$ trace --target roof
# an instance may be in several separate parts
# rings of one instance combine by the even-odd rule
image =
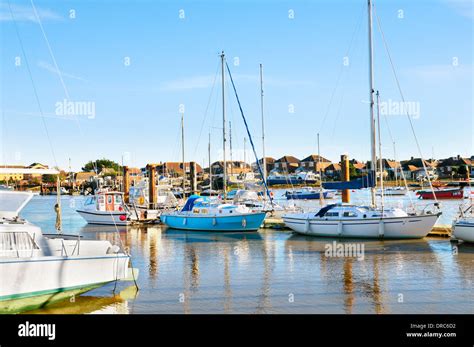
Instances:
[[[173,171],[177,173],[183,173],[182,162],[163,162],[165,163],[157,164],[156,167],[158,168],[165,169],[168,171]],[[196,169],[197,173],[198,173],[202,172],[202,168],[197,162],[196,165]],[[186,170],[189,170],[190,166],[190,162],[185,162]]]
[[[357,169],[361,170],[366,168],[366,165],[364,163],[356,162],[351,164]]]
[[[472,162],[470,158],[455,157],[451,157],[451,158],[444,159],[440,162],[439,166],[445,167],[446,166],[453,166],[468,165],[472,165]]]
[[[423,162],[427,168],[431,167],[432,168],[436,166],[436,161],[432,160],[423,160],[420,158],[413,158],[413,156],[410,160],[404,161],[401,162],[401,165],[405,168],[410,165],[416,166],[418,168],[423,168]]]
[[[331,164],[326,168],[327,170],[340,171],[341,169],[341,165],[337,163],[333,163]]]
[[[282,157],[275,161],[277,163],[300,163],[300,160],[293,156],[290,156],[286,155]]]
[[[91,177],[97,176],[95,172],[79,172],[77,173],[76,174],[76,180],[81,180],[81,179],[85,180]]]
[[[419,168],[413,165],[408,165],[408,170],[411,171],[415,171],[419,170]]]
[[[265,160],[267,164],[271,164],[275,162],[276,160],[272,157],[265,157]],[[259,163],[263,163],[263,159],[261,157],[259,160]]]
[[[325,162],[329,162],[331,161],[321,156],[314,154],[312,154],[302,160],[300,161],[303,162],[320,162],[318,161]]]
[[[399,162],[387,159],[383,159],[383,164],[384,168],[390,168],[394,169],[399,167],[400,165],[400,163]]]

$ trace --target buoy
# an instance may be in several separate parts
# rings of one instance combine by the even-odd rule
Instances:
[[[120,221],[125,221],[126,219],[126,215],[120,215],[119,217]]]

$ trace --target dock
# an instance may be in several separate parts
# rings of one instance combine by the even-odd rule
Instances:
[[[448,238],[451,237],[452,231],[452,225],[442,224],[444,225],[435,225],[427,236]],[[288,230],[289,229],[284,223],[283,219],[276,217],[269,217],[264,219],[264,228],[276,229],[280,230],[284,229]]]

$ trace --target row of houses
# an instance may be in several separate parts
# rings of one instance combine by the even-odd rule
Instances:
[[[431,177],[446,178],[465,177],[467,172],[474,176],[474,156],[467,158],[459,156],[436,160],[432,159],[424,160],[412,157],[409,160],[397,161],[390,159],[383,159],[382,163],[384,174],[387,178],[392,179],[401,176],[400,168],[407,179],[419,179],[426,176],[425,169]],[[272,173],[289,174],[301,171],[323,172],[323,176],[334,178],[339,177],[341,170],[340,163],[334,163],[324,157],[313,154],[301,160],[293,156],[287,155],[277,159],[266,157],[266,162],[267,172]],[[370,161],[365,163],[359,161],[355,159],[350,159],[350,165],[355,174],[365,174],[370,166]],[[263,164],[263,160],[261,158],[258,163]]]

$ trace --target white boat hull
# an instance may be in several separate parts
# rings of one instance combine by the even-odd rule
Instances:
[[[90,224],[109,225],[119,225],[121,226],[128,225],[132,222],[127,218],[126,212],[120,212],[98,211],[94,211],[94,212],[82,210],[77,210],[80,216],[84,219]],[[121,220],[125,217],[120,216],[125,216],[126,220]]]
[[[438,218],[438,214],[418,216],[390,217],[381,219],[379,218],[372,218],[353,220],[334,220],[316,217],[317,218],[308,218],[309,214],[301,214],[299,215],[284,215],[283,219],[286,225],[295,232],[306,235],[330,237],[343,238],[366,238],[389,239],[418,238],[423,238],[429,233],[436,222]]]
[[[461,220],[454,224],[453,236],[454,235],[456,239],[471,243],[474,243],[474,220],[467,221],[465,220]]]
[[[12,258],[0,259],[0,278],[5,279],[0,286],[0,312],[15,312],[21,310],[38,308],[47,303],[64,299],[65,295],[77,295],[105,284],[112,281],[126,279],[129,274],[128,268],[129,256],[122,254],[108,254],[100,256],[42,257],[24,258]]]

